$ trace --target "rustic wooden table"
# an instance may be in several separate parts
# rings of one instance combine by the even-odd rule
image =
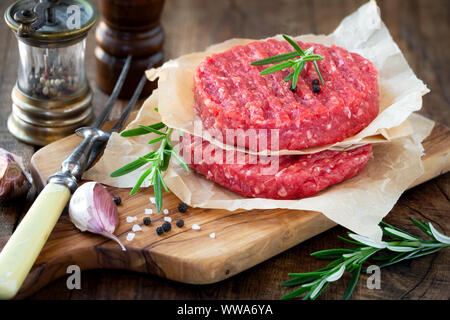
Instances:
[[[211,44],[235,37],[261,38],[280,33],[297,34],[331,32],[343,18],[363,4],[366,0],[317,0],[313,1],[231,0],[212,1],[202,0],[167,0],[162,19],[166,35],[164,50],[166,59],[202,49]],[[290,272],[306,272],[322,267],[325,263],[308,256],[314,251],[342,246],[336,235],[345,235],[345,228],[336,227],[238,275],[217,284],[198,286],[182,284],[153,276],[120,271],[86,271],[82,273],[82,289],[69,291],[66,287],[66,278],[57,280],[35,294],[31,299],[279,299],[287,290],[279,285]],[[416,74],[428,85],[432,92],[425,97],[423,108],[420,113],[445,125],[450,126],[450,70],[449,41],[450,9],[448,0],[378,0],[382,17]],[[381,290],[370,290],[365,286],[367,275],[363,275],[353,294],[353,299],[450,299],[450,249],[433,255],[402,263],[381,270]],[[450,174],[448,173],[405,192],[385,221],[416,233],[409,217],[431,221],[444,233],[450,234]],[[11,106],[10,92],[16,80],[18,53],[16,39],[3,21],[0,25],[0,58],[0,147],[20,155],[28,162],[35,149],[14,139],[7,130],[6,123]],[[0,237],[11,234],[32,200],[0,203]],[[88,37],[86,61],[88,75],[95,93],[94,105],[97,113],[108,97],[95,86],[94,31]],[[329,287],[320,298],[324,299],[342,299],[349,277]],[[2,14],[11,1],[1,1],[0,10]]]

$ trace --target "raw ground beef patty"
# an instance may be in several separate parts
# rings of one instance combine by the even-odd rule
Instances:
[[[243,164],[237,164],[237,151],[230,155],[235,163],[226,163],[226,157],[230,158],[223,149],[214,147],[207,141],[184,134],[180,147],[181,153],[190,167],[207,178],[243,196],[248,197],[280,199],[296,199],[311,196],[328,187],[359,174],[372,156],[372,145],[366,145],[347,151],[336,151],[326,150],[319,153],[306,155],[282,156],[278,158],[278,167],[274,166],[276,172],[270,172],[271,163],[252,163],[249,157],[258,157],[247,153],[240,153],[244,158]]]
[[[225,137],[227,129],[279,129],[279,149],[296,150],[338,142],[361,131],[377,116],[379,109],[379,96],[377,78],[377,70],[371,62],[359,55],[336,46],[327,47],[319,44],[297,42],[304,49],[314,46],[314,52],[323,56],[324,60],[317,62],[324,81],[319,93],[312,93],[312,80],[319,78],[312,63],[307,63],[299,78],[297,92],[290,91],[290,83],[282,80],[291,72],[287,69],[267,75],[259,75],[260,71],[270,66],[252,66],[250,62],[294,50],[286,41],[271,40],[254,42],[243,46],[236,46],[222,53],[205,58],[199,65],[194,76],[195,109],[202,121],[204,128],[217,130]],[[268,149],[277,150],[276,146],[271,146],[269,138]]]

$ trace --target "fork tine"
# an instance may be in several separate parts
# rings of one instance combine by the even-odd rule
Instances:
[[[124,83],[131,64],[132,57],[130,54],[127,58],[123,68],[114,88],[104,108],[99,116],[96,120],[92,127],[100,129],[106,121],[107,118],[111,112]]]
[[[121,116],[117,121],[113,127],[109,132],[109,133],[121,131],[120,130],[127,119],[130,113],[138,100],[145,85],[147,80],[145,72],[144,72],[137,87],[136,88],[127,106],[123,111]],[[154,62],[153,58],[150,58],[150,60],[147,66],[147,69],[151,68],[154,64]]]
[[[120,130],[130,114],[139,98],[147,80],[145,73],[141,78],[131,98],[126,107],[123,111],[121,116],[116,122],[113,127],[109,130],[109,134],[110,133],[121,131]],[[106,142],[97,142],[94,146],[89,157],[87,167],[91,165],[103,148]],[[150,59],[147,69],[153,66],[154,62],[153,59]]]
[[[114,125],[112,129],[109,131],[110,133],[114,132],[118,132],[122,127],[136,103],[138,99],[147,80],[145,74],[141,77],[141,78],[135,91],[127,106],[123,111],[121,116]]]

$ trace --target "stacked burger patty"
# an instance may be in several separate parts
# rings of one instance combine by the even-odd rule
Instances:
[[[314,46],[314,51],[325,58],[318,63],[324,82],[319,92],[313,92],[312,84],[318,76],[312,64],[306,64],[299,78],[296,90],[292,90],[289,82],[282,81],[291,71],[285,70],[262,76],[260,72],[264,67],[251,66],[251,62],[291,51],[289,43],[271,39],[234,47],[227,51],[205,58],[197,68],[194,79],[195,109],[202,122],[204,129],[221,133],[224,138],[231,129],[265,131],[264,136],[256,134],[256,140],[264,138],[268,150],[298,150],[336,143],[361,131],[378,115],[379,99],[377,79],[377,71],[371,62],[358,55],[336,46],[327,47],[319,44],[297,42],[303,49]],[[345,151],[328,150],[306,155],[283,155],[276,158],[276,166],[265,158],[245,152],[235,151],[231,158],[240,158],[242,161],[230,161],[230,152],[211,147],[209,142],[185,134],[182,141],[182,152],[185,158],[189,152],[189,166],[207,178],[243,196],[279,199],[297,199],[313,195],[329,186],[350,178],[361,172],[372,155],[371,144]],[[262,141],[250,144],[248,139],[234,139],[235,146],[257,151]],[[208,152],[208,157],[197,156]],[[271,136],[276,132],[276,139]]]

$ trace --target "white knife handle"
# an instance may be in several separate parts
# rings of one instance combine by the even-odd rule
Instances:
[[[11,299],[16,295],[38,256],[46,241],[49,236],[69,199],[71,194],[69,188],[62,184],[49,183],[41,192],[10,238],[0,254],[0,299]]]

